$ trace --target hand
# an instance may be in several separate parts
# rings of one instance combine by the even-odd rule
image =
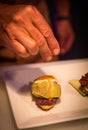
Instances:
[[[70,50],[73,44],[73,42],[75,38],[75,37],[71,24],[69,20],[63,20],[59,21],[56,21],[55,24],[56,27],[55,27],[57,38],[60,43],[61,49],[61,54],[65,54],[66,53]]]
[[[1,45],[6,47],[10,49],[18,55],[22,57],[28,57],[32,55],[37,55],[39,52],[43,60],[48,61],[52,59],[53,55],[58,55],[60,52],[60,48],[58,43],[54,36],[52,31],[48,24],[47,23],[44,18],[40,13],[34,6],[30,5],[12,5],[14,6],[8,5],[4,5],[0,7],[1,8],[0,15],[0,43]],[[3,7],[4,6],[6,7]]]

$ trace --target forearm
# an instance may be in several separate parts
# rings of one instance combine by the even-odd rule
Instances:
[[[70,0],[55,0],[56,12],[58,15],[59,16],[69,16],[70,14]]]

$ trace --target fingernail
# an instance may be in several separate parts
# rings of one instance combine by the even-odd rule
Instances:
[[[54,54],[57,55],[59,54],[60,50],[58,49],[54,49]]]
[[[47,56],[46,59],[48,61],[52,60],[52,56]]]

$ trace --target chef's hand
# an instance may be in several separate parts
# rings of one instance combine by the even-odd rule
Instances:
[[[51,57],[58,55],[60,52],[60,48],[58,43],[54,36],[52,31],[50,27],[47,23],[44,18],[36,8],[37,7],[35,7],[31,5],[3,5],[3,3],[1,7],[0,5],[0,41],[0,45],[4,46],[10,49],[18,55],[25,58],[26,57],[28,57],[32,55],[37,55],[39,52],[43,60],[48,61],[49,61],[53,58]]]
[[[56,28],[55,26],[57,38],[60,43],[61,49],[61,53],[62,55],[67,53],[71,48],[74,42],[75,36],[71,23],[69,20],[70,19],[67,20],[55,21],[55,24]]]

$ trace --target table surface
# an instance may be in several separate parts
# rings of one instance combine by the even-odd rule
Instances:
[[[18,128],[16,126],[13,115],[11,109],[10,104],[7,93],[5,85],[2,74],[3,74],[3,71],[1,70],[9,69],[9,67],[1,67],[0,70],[0,130],[18,130]],[[82,119],[71,121],[60,123],[58,123],[50,125],[43,126],[32,128],[28,128],[27,130],[50,130],[48,129],[55,130],[59,130],[57,129],[64,130],[88,130],[88,118],[84,119]],[[16,69],[17,66],[13,66],[12,69]],[[32,65],[33,66],[39,66],[39,64],[34,65],[36,64]],[[84,59],[80,60],[82,61],[86,60]],[[66,62],[71,62],[69,61],[65,61]],[[63,61],[59,61],[59,62],[63,62]],[[27,129],[23,129],[21,130],[25,130]]]

